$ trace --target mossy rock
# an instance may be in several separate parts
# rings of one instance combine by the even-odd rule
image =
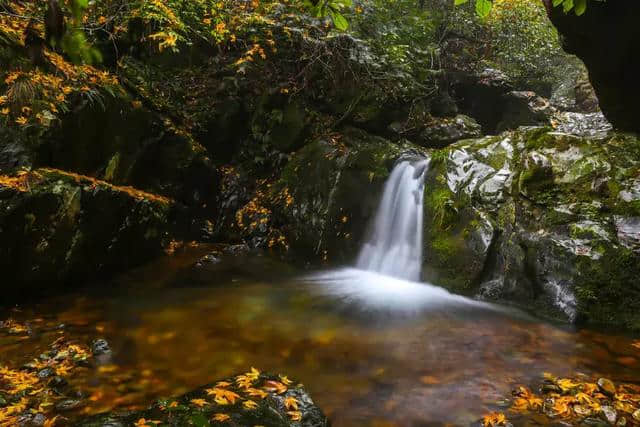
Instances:
[[[176,427],[189,425],[204,426],[224,425],[229,426],[301,427],[329,427],[329,421],[313,401],[301,384],[292,382],[285,377],[261,373],[251,383],[249,387],[241,387],[237,377],[229,378],[223,381],[207,385],[179,397],[161,400],[145,411],[102,414],[77,421],[74,425],[81,427],[101,427],[130,426],[143,419],[150,423]]]
[[[133,267],[160,255],[168,242],[174,210],[174,201],[127,187],[119,187],[87,177],[52,169],[40,169],[16,177],[0,176],[0,266],[6,279],[3,293],[10,295],[22,296],[49,292],[59,286],[71,285]]]
[[[619,134],[589,138],[555,132],[547,128],[524,128],[500,136],[459,142],[434,154],[434,161],[425,186],[425,275],[428,280],[453,290],[487,299],[515,303],[544,316],[584,323],[599,324],[635,329],[640,328],[640,288],[634,279],[640,271],[640,186],[638,179],[640,160],[637,137]],[[478,246],[478,230],[484,230],[491,243]]]

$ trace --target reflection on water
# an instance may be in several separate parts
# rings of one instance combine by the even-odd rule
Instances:
[[[1,316],[38,323],[40,332],[27,339],[0,336],[0,365],[18,366],[46,347],[61,331],[85,343],[102,336],[110,342],[114,356],[104,367],[90,370],[74,380],[75,386],[89,394],[89,404],[81,411],[93,413],[115,407],[140,407],[161,396],[173,395],[254,366],[266,371],[282,372],[301,380],[335,425],[365,425],[386,421],[405,426],[425,422],[468,424],[490,410],[517,384],[534,382],[545,370],[561,376],[581,372],[629,382],[640,380],[637,352],[627,338],[586,331],[571,332],[487,305],[452,295],[436,287],[406,282],[352,269],[301,276],[270,260],[258,257],[208,264],[197,269],[187,268],[198,254],[184,254],[101,285],[99,290],[26,306]]]

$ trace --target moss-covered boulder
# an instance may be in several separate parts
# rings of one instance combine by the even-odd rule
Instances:
[[[311,142],[294,154],[274,188],[278,192],[285,190],[291,197],[288,202],[275,208],[278,221],[291,247],[301,254],[318,254],[327,259],[350,259],[358,250],[370,218],[375,214],[382,187],[396,160],[406,153],[417,152],[418,148],[407,143],[396,144],[384,139],[353,128]]]
[[[49,291],[60,285],[69,285],[138,265],[159,255],[167,243],[174,203],[169,199],[147,193],[128,187],[119,187],[84,176],[52,169],[39,169],[17,176],[0,175],[0,267],[3,277],[1,289],[4,295],[21,296]]]
[[[639,222],[640,214],[640,152],[637,138],[620,134],[589,138],[556,132],[548,128],[524,128],[495,137],[462,141],[433,155],[433,165],[425,184],[425,279],[459,292],[494,300],[514,302],[544,315],[573,321],[605,324],[640,329],[640,289],[635,278],[640,272]]]
[[[205,386],[177,398],[161,400],[145,411],[102,414],[79,421],[73,425],[81,427],[122,427],[135,425],[200,426],[211,426],[220,425],[231,426],[300,427],[329,427],[329,421],[313,401],[301,384],[293,382],[286,377],[254,371]]]

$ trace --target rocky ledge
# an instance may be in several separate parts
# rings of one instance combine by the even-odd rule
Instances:
[[[54,169],[37,169],[33,171],[12,176],[0,175],[0,266],[4,277],[2,289],[3,294],[29,294],[32,289],[47,290],[53,285],[85,280],[94,277],[104,271],[120,271],[147,261],[161,254],[169,240],[167,231],[172,221],[174,205],[173,200],[127,187],[121,187],[88,177]]]

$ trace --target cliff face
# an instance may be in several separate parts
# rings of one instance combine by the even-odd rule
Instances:
[[[639,109],[637,101],[640,96],[640,81],[637,77],[637,71],[640,67],[640,57],[637,53],[637,47],[640,40],[640,28],[636,21],[640,11],[640,3],[626,0],[590,1],[586,13],[580,17],[572,13],[566,14],[561,9],[549,7],[550,0],[544,0],[549,12],[550,19],[557,28],[561,36],[563,48],[568,52],[577,55],[585,64],[589,70],[590,78],[598,97],[602,111],[615,127],[621,130],[636,132],[640,131],[640,121],[637,120]]]

